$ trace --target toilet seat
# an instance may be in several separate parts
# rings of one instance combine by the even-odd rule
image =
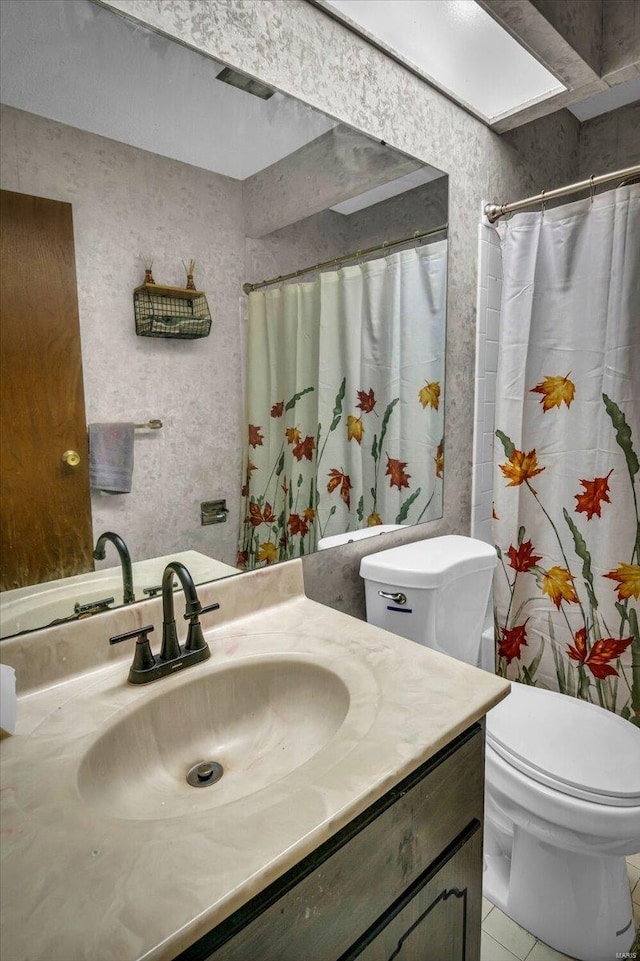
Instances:
[[[534,780],[563,794],[600,804],[623,807],[640,805],[640,729],[614,714],[587,702],[553,692],[512,683],[510,695],[487,714],[487,740],[492,749],[508,763]]]

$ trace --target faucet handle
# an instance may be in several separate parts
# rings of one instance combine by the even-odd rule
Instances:
[[[113,645],[130,639],[137,638],[133,662],[131,669],[132,672],[146,671],[155,666],[155,658],[151,650],[148,634],[154,630],[153,625],[148,625],[122,634],[113,636],[109,639],[109,643]]]
[[[201,605],[198,610],[194,610],[193,613],[185,613],[183,616],[185,620],[191,621],[194,617],[198,617],[202,614],[219,609],[220,604],[216,602],[211,604],[203,607]]]

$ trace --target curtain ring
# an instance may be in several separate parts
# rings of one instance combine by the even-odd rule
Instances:
[[[590,183],[589,194],[590,192],[590,201],[592,205],[593,203],[595,194],[594,175],[592,174],[589,179]]]
[[[541,210],[542,218],[544,218],[545,211],[546,209],[545,196],[546,190],[543,189],[541,192]]]

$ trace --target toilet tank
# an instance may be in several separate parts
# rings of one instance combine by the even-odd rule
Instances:
[[[485,542],[458,535],[446,535],[399,546],[362,558],[359,575],[365,580],[366,609],[368,622],[475,666],[479,666],[483,623],[497,557],[495,549]]]

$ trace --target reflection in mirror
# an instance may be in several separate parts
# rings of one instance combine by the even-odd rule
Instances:
[[[310,552],[343,532],[378,524],[417,523],[440,516],[442,508],[447,176],[276,92],[253,92],[217,79],[224,66],[86,0],[5,0],[3,7],[2,173],[3,213],[27,198],[32,223],[2,215],[15,285],[3,282],[3,372],[14,371],[11,397],[3,392],[2,509],[2,635],[6,636],[76,615],[75,606],[114,597],[109,607],[123,603],[122,578],[115,551],[94,563],[92,552],[102,531],[118,532],[131,553],[136,601],[159,584],[167,557],[182,557],[198,582]],[[209,337],[193,340],[135,337],[132,296],[151,260],[155,282],[185,288],[184,266],[194,259],[196,287],[206,293],[213,321]],[[135,423],[131,491],[113,496],[90,488],[86,424]],[[7,304],[17,286],[33,298],[17,311],[22,334],[7,350]],[[74,435],[69,413],[55,407],[61,397],[68,403],[72,384],[80,386],[81,427]],[[80,488],[80,506],[61,507],[53,488]],[[65,304],[54,303],[52,279],[70,270]],[[28,444],[17,468],[8,455],[20,433]],[[63,345],[52,340],[56,311],[65,319]],[[54,242],[44,240],[43,216],[58,231]],[[43,331],[27,350],[24,330]],[[61,375],[64,359],[75,357],[74,373]],[[44,252],[61,256],[58,265],[37,260]],[[71,451],[81,455],[78,467],[61,460]],[[55,408],[56,431],[43,424]],[[158,418],[162,429],[143,429]],[[224,509],[205,507],[222,500]]]

